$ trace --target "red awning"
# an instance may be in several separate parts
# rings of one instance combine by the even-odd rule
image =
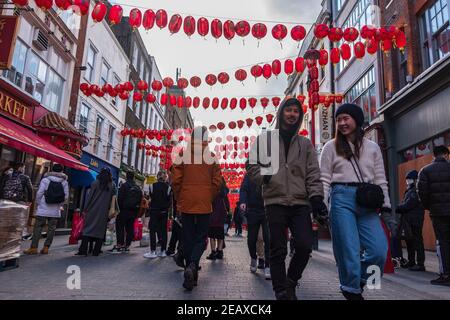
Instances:
[[[56,147],[47,142],[30,130],[0,116],[0,143],[4,144],[33,155],[44,158],[71,168],[84,171],[88,171],[88,167]]]

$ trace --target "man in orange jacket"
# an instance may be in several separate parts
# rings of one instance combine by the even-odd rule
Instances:
[[[206,127],[198,127],[193,130],[190,142],[181,158],[175,159],[172,171],[172,186],[176,201],[181,214],[183,252],[186,264],[183,287],[190,291],[197,285],[199,262],[202,255],[205,249],[205,240],[207,236],[210,215],[212,211],[212,204],[219,191],[222,182],[221,177],[221,170],[216,158],[209,150],[208,145],[208,135]]]

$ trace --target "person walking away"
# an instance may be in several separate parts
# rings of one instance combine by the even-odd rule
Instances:
[[[176,200],[182,215],[182,236],[183,252],[186,262],[183,287],[190,292],[197,283],[198,275],[199,262],[205,249],[205,240],[207,236],[210,215],[212,211],[212,204],[220,190],[222,181],[220,167],[214,154],[209,151],[208,142],[207,127],[198,127],[193,130],[190,142],[188,144],[186,150],[181,159],[175,159],[173,167],[172,185]]]
[[[24,205],[28,207],[28,216],[30,210],[31,204],[33,200],[33,189],[30,177],[25,174],[25,168],[24,163],[20,162],[13,164],[11,170],[5,170],[0,186],[0,199],[8,200]],[[29,239],[30,235],[28,233],[28,221],[22,232],[22,239],[25,240]]]
[[[248,174],[246,174],[241,184],[239,197],[240,201],[240,208],[242,212],[246,212],[248,227],[247,243],[249,252],[251,258],[250,269],[252,273],[256,272],[258,267],[257,246],[258,236],[260,229],[262,230],[264,245],[264,256],[269,258],[270,254],[269,232],[264,207],[264,201],[262,197],[262,190],[261,186],[258,187],[250,181]],[[270,269],[270,264],[269,259],[266,259],[264,265],[264,272],[267,280],[271,280]]]
[[[158,181],[150,186],[150,195],[151,199],[150,216],[149,228],[150,232],[150,252],[144,254],[144,257],[151,259],[158,257],[166,257],[167,239],[167,228],[168,214],[171,203],[171,194],[172,190],[167,181],[168,176],[164,170],[157,173],[157,179]],[[156,235],[161,241],[161,248],[159,254],[156,253],[157,241]]]
[[[276,299],[283,300],[296,300],[296,287],[309,260],[312,249],[313,235],[311,216],[311,210],[315,217],[320,215],[324,217],[328,215],[326,206],[323,202],[323,188],[320,178],[319,166],[315,150],[310,140],[298,135],[299,130],[303,120],[302,106],[297,99],[291,98],[285,100],[278,111],[276,129],[271,132],[264,132],[259,136],[252,147],[247,169],[250,180],[258,187],[262,186],[263,197],[269,229],[270,243],[270,268],[273,287]],[[285,261],[287,254],[287,228],[290,229],[295,239],[295,253],[291,261],[286,275]],[[257,155],[260,147],[262,152],[261,156]]]
[[[370,274],[368,267],[376,265],[383,272],[388,250],[387,239],[382,226],[378,210],[383,208],[382,212],[390,212],[391,208],[382,154],[377,144],[365,138],[363,129],[364,117],[363,111],[359,106],[352,104],[343,104],[337,110],[335,115],[336,127],[336,138],[328,142],[323,148],[320,161],[326,204],[329,198],[331,229],[334,253],[338,268],[341,291],[347,300],[363,300],[362,292]],[[376,189],[377,198],[369,204],[358,202],[359,188],[363,182],[378,186],[382,189]]]
[[[408,255],[408,261],[407,265],[410,271],[425,271],[425,252],[422,233],[424,221],[424,209],[420,201],[417,191],[416,185],[418,178],[418,173],[415,169],[407,173],[406,178],[407,189],[404,195],[402,203],[397,207],[396,212],[402,215],[401,220],[408,225],[411,231],[411,237],[406,240]]]
[[[116,211],[116,199],[117,189],[112,179],[112,175],[109,168],[103,168],[100,173],[92,184],[86,199],[83,211],[85,215],[84,227],[82,233],[82,241],[77,254],[75,255],[88,256],[88,246],[93,242],[92,255],[97,256],[101,253],[101,249],[105,238],[110,212]]]
[[[46,173],[40,183],[36,196],[37,209],[36,212],[36,219],[33,231],[32,243],[29,249],[24,251],[25,254],[37,254],[37,251],[43,227],[47,224],[48,228],[46,240],[43,249],[39,252],[42,254],[48,254],[51,245],[54,237],[57,224],[61,216],[61,206],[67,201],[69,194],[69,189],[67,180],[67,176],[63,172],[63,166],[59,164],[54,164],[51,172]]]
[[[424,208],[429,211],[437,241],[440,254],[440,261],[442,272],[438,278],[431,281],[431,284],[436,285],[450,286],[450,172],[449,151],[447,147],[443,146],[436,146],[433,151],[434,155],[434,162],[422,168],[419,174],[418,187],[418,194]]]
[[[213,211],[210,217],[208,235],[210,242],[211,252],[209,256],[207,256],[207,260],[219,260],[223,259],[223,248],[225,235],[224,232],[224,222],[226,218],[228,210],[230,209],[228,197],[229,190],[227,187],[225,181],[222,176],[222,182],[221,189],[219,193],[216,197],[213,204]]]
[[[142,199],[143,195],[141,188],[136,183],[134,179],[134,172],[130,171],[126,173],[126,182],[121,185],[118,194],[118,199],[119,213],[116,219],[116,229],[117,245],[111,250],[108,252],[115,253],[125,253],[130,251],[129,249],[134,237],[134,220],[136,219]]]
[[[243,222],[242,216],[243,214],[240,208],[240,202],[237,202],[234,212],[233,216],[233,220],[235,227],[235,237],[242,237],[242,220]]]

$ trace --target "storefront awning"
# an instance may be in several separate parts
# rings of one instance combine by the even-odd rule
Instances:
[[[67,167],[73,168],[78,170],[87,171],[88,167],[66,153],[37,136],[35,133],[30,130],[0,116],[0,143],[4,144],[30,154],[50,160],[61,164]]]

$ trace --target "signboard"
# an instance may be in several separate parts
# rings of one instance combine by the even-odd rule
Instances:
[[[8,94],[4,91],[0,89],[0,113],[19,122],[29,125],[31,125],[33,121],[33,110],[31,107],[24,104],[20,101],[14,98]]]
[[[331,110],[332,109],[328,107],[328,108],[322,105],[320,111],[320,141],[323,145],[324,144],[331,140],[333,136],[332,128],[333,126],[333,116]]]
[[[15,16],[8,16],[0,15],[0,69],[9,69],[11,66],[12,59],[15,47],[16,38],[18,27],[19,17]]]

